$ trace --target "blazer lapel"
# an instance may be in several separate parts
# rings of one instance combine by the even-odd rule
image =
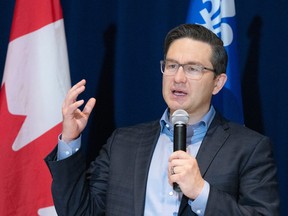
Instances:
[[[229,127],[226,123],[226,122],[217,112],[203,140],[200,148],[198,152],[196,157],[202,177],[206,176],[205,175],[205,174],[217,153],[225,142],[228,137],[229,137],[229,133],[226,132],[229,128]],[[188,198],[185,196],[183,196],[179,210],[179,215],[196,215],[194,214],[188,214],[184,212],[188,212],[189,211],[185,210],[188,204]]]
[[[229,136],[229,132],[228,134],[227,131],[229,128],[228,123],[227,125],[225,120],[218,114],[217,113],[209,128],[204,138],[200,148],[196,157],[202,176],[203,177],[204,177],[206,172],[213,160],[217,153],[225,142]]]
[[[150,163],[152,159],[153,153],[159,137],[160,131],[160,126],[159,121],[156,121],[151,124],[147,125],[147,128],[143,129],[143,133],[139,139],[140,141],[136,151],[135,170],[135,176],[134,185],[135,183],[134,192],[135,214],[140,216],[144,214],[145,199],[146,187]]]

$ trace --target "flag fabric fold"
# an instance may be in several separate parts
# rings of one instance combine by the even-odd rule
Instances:
[[[236,15],[235,5],[234,0],[191,0],[187,18],[187,23],[196,23],[205,26],[219,36],[224,43],[225,48],[228,54],[228,60],[227,73],[228,79],[224,87],[213,99],[213,103],[217,110],[218,110],[227,118],[242,124],[244,123],[241,88],[241,79],[238,64],[237,42]]]
[[[53,203],[51,192],[51,177],[43,159],[53,148],[57,142],[57,137],[61,131],[61,107],[65,96],[71,85],[63,18],[61,9],[60,0],[16,0],[6,60],[0,94],[0,171],[1,175],[0,182],[0,211],[2,216],[33,215],[50,216],[57,215]]]

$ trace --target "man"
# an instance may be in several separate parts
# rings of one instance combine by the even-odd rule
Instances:
[[[58,146],[46,159],[48,165],[53,177],[52,189],[55,205],[58,215],[115,215],[119,216],[140,215],[150,216],[167,215],[215,215],[219,216],[250,215],[278,215],[279,201],[276,176],[276,169],[271,150],[271,145],[268,138],[242,126],[230,122],[221,117],[215,110],[211,104],[211,98],[222,89],[226,81],[227,55],[222,42],[217,36],[207,29],[199,25],[184,24],[172,29],[166,37],[164,47],[164,61],[161,61],[161,70],[163,74],[163,96],[168,107],[160,120],[152,122],[115,130],[102,149],[98,157],[91,164],[87,172],[85,165],[85,159],[80,147],[81,133],[87,124],[88,118],[96,102],[93,97],[89,100],[82,111],[77,108],[85,102],[76,98],[84,91],[86,81],[82,80],[71,88],[67,95],[62,107],[63,117],[63,129]],[[173,125],[170,120],[172,114],[179,109],[184,109],[189,115],[189,121],[187,127],[187,151],[173,151]],[[177,183],[182,192],[176,192],[173,188],[173,183]]]

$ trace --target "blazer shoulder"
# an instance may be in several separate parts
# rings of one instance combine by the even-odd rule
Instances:
[[[252,139],[265,140],[269,140],[270,138],[263,134],[247,127],[247,126],[228,120],[223,117],[218,113],[217,113],[213,121],[212,122],[211,127],[220,126],[222,127],[224,131],[234,138],[236,138],[240,140],[250,138],[248,139],[254,138]]]
[[[269,138],[263,134],[261,134],[261,133],[249,128],[244,125],[239,124],[234,122],[230,122],[227,124],[229,124],[231,132],[237,133],[237,134],[249,137],[257,137],[261,139],[262,139]]]
[[[152,131],[154,132],[160,129],[160,125],[159,120],[155,120],[155,121],[146,122],[144,123],[140,123],[135,125],[124,127],[122,127],[115,129],[114,133],[127,133],[131,134],[131,132],[136,133],[140,133]]]

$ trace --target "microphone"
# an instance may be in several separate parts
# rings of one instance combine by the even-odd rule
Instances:
[[[189,120],[189,116],[187,112],[186,111],[182,109],[178,109],[172,114],[171,121],[174,126],[173,142],[174,146],[174,151],[181,150],[186,151],[186,124],[187,124]],[[179,186],[175,181],[173,184],[173,189],[178,192],[181,192],[181,190]]]

